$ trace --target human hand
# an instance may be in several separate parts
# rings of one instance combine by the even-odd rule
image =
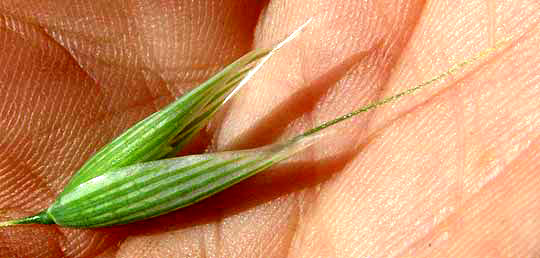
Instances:
[[[3,50],[0,56],[0,131],[4,136],[0,143],[0,190],[2,219],[29,215],[47,207],[80,165],[102,146],[131,125],[160,108],[252,48],[271,46],[312,16],[314,20],[304,34],[280,51],[211,124],[189,149],[193,151],[207,149],[214,151],[254,147],[277,141],[363,105],[422,82],[505,37],[512,36],[509,46],[435,86],[337,126],[337,132],[297,157],[198,204],[158,218],[125,226],[94,230],[65,229],[50,225],[20,226],[0,229],[0,256],[31,257],[203,257],[389,257],[527,257],[538,253],[540,194],[538,177],[540,162],[538,79],[540,68],[538,15],[540,6],[535,2],[486,3],[482,1],[385,3],[374,2],[296,1],[227,1],[143,3],[139,1],[84,2],[42,1],[25,5],[15,1],[1,1]]]

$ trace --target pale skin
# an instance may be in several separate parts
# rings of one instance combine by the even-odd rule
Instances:
[[[540,4],[536,1],[400,1],[384,3],[377,1],[201,1],[130,1],[26,2],[5,0],[0,3],[0,39],[2,50],[0,54],[0,216],[1,220],[32,214],[49,206],[74,171],[98,149],[123,130],[208,78],[211,74],[252,48],[272,46],[309,18],[315,18],[305,32],[275,55],[263,70],[226,107],[185,153],[256,147],[283,139],[343,113],[426,80],[503,38],[512,37],[508,45],[460,73],[435,86],[337,126],[335,132],[280,167],[271,169],[197,205],[152,220],[110,229],[78,230],[46,225],[20,226],[0,229],[0,257],[404,257],[534,257],[540,255],[540,179],[540,25]]]

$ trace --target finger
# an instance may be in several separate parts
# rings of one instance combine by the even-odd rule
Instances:
[[[280,51],[263,70],[261,74],[233,100],[233,104],[222,124],[215,129],[216,149],[243,148],[263,145],[312,126],[315,121],[324,121],[368,102],[376,97],[399,53],[400,48],[410,35],[409,22],[414,21],[420,10],[395,3],[388,14],[382,6],[366,7],[356,2],[317,1],[309,3],[303,2],[270,3],[257,31],[256,46],[271,46],[308,19],[314,16],[314,21],[300,37]],[[161,222],[196,220],[191,223],[185,222],[167,233],[134,238],[123,244],[122,249],[134,251],[143,245],[157,253],[173,249],[180,255],[206,252],[219,256],[246,257],[280,257],[286,254],[295,235],[294,231],[315,199],[316,194],[314,190],[323,178],[318,173],[332,174],[325,169],[335,170],[342,165],[344,157],[323,170],[310,162],[280,170],[269,171],[201,204],[176,213],[167,220],[157,219]],[[316,159],[332,156],[339,150],[347,152],[355,145],[349,140],[337,138],[330,143],[329,151],[314,154]],[[361,126],[346,130],[346,134],[360,135],[365,128]],[[369,20],[371,7],[383,12],[378,19]],[[176,247],[166,244],[172,242],[179,243]],[[350,123],[361,125],[362,119]],[[345,146],[338,146],[346,141]],[[417,4],[408,3],[411,7]]]
[[[296,45],[291,46],[275,59],[279,65],[269,66],[256,91],[245,91],[245,95],[238,99],[235,114],[231,112],[220,133],[222,147],[251,146],[277,140],[367,104],[381,97],[404,47],[412,35],[414,25],[422,13],[422,1],[393,2],[383,5],[341,1],[337,6],[335,1],[319,1],[315,3],[295,2],[285,7],[276,5],[277,12],[265,24],[274,24],[280,20],[297,22],[314,15],[314,23]],[[302,165],[285,170],[270,171],[252,180],[247,187],[252,193],[262,188],[279,189],[279,197],[260,205],[256,208],[227,220],[230,225],[237,221],[237,227],[231,227],[229,234],[240,234],[246,221],[258,233],[254,236],[260,238],[275,236],[277,231],[281,237],[272,238],[274,246],[279,246],[291,256],[310,256],[335,257],[339,254],[355,256],[357,242],[351,243],[357,228],[337,224],[340,211],[347,209],[351,199],[338,200],[339,196],[358,187],[348,184],[349,179],[340,176],[341,171],[358,153],[358,147],[366,137],[372,117],[368,114],[336,127],[339,133],[327,138],[300,159]],[[269,226],[257,224],[260,220],[273,222]],[[258,241],[252,240],[252,251],[256,250]],[[334,212],[325,208],[337,204]],[[336,187],[330,192],[324,189],[330,186]]]
[[[366,140],[366,146],[359,155],[345,162],[344,169],[321,185],[316,204],[312,206],[294,236],[293,251],[289,250],[290,256],[313,253],[323,256],[333,256],[337,253],[349,254],[353,257],[385,256],[405,252],[410,245],[430,232],[437,223],[441,223],[469,200],[477,192],[501,172],[497,167],[504,166],[527,150],[528,144],[521,145],[539,136],[534,130],[537,126],[537,104],[523,105],[530,97],[538,95],[538,90],[530,80],[530,73],[518,73],[510,67],[513,63],[529,71],[538,69],[537,57],[522,59],[519,53],[513,52],[515,56],[508,54],[496,57],[484,64],[482,69],[459,81],[463,88],[443,91],[439,96],[432,97],[436,89],[424,93],[417,98],[377,111],[374,120],[368,120],[371,132],[376,133]],[[486,39],[483,47],[478,41],[466,47],[460,44],[461,34],[455,32],[459,27],[453,27],[455,19],[466,17],[466,22],[477,24],[477,18],[482,13],[470,11],[485,3],[479,2],[472,6],[426,6],[418,20],[418,24],[410,42],[424,42],[420,45],[405,48],[394,71],[400,71],[390,75],[387,87],[395,92],[410,86],[403,82],[424,80],[426,78],[415,78],[419,68],[424,71],[422,64],[428,64],[428,68],[439,67],[444,70],[449,59],[462,60],[490,44]],[[531,18],[535,11],[529,12],[523,7],[514,6],[510,7],[496,7],[510,11],[496,26],[503,29],[517,23],[522,33],[523,52],[537,48],[537,19]],[[435,234],[447,246],[458,240],[444,237],[460,234],[459,221]],[[432,57],[434,49],[459,49],[455,57]],[[342,136],[345,148],[356,136],[346,131]],[[340,149],[324,148],[321,155],[339,153]],[[504,152],[485,150],[486,146],[492,146]],[[470,30],[471,35],[477,35],[485,29]],[[485,163],[486,154],[490,165],[476,165]],[[470,242],[470,238],[463,238],[463,244]],[[326,167],[323,171],[327,173],[333,171]],[[496,40],[499,34],[489,36]],[[420,74],[429,78],[433,74]],[[517,251],[528,253],[532,249]],[[533,121],[534,126],[530,127],[528,121]],[[509,235],[497,235],[503,239]],[[445,39],[433,42],[438,37]],[[330,246],[325,249],[318,249],[322,246]],[[411,67],[410,63],[421,65]]]

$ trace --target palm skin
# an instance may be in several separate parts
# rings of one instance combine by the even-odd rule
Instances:
[[[305,33],[277,54],[253,81],[217,116],[186,153],[204,150],[216,151],[254,147],[284,139],[331,118],[424,81],[504,37],[513,37],[508,46],[441,84],[336,126],[335,132],[295,158],[194,206],[154,219],[125,226],[94,230],[66,229],[48,225],[31,225],[0,229],[0,256],[14,257],[430,257],[533,257],[539,254],[540,222],[536,219],[540,206],[540,101],[539,13],[540,5],[535,1],[488,2],[482,1],[414,1],[381,3],[377,1],[160,1],[7,1],[0,2],[0,38],[3,50],[0,54],[0,158],[0,218],[5,219],[27,215],[48,207],[73,172],[98,149],[128,127],[166,104],[250,49],[271,46],[309,18],[315,19]]]

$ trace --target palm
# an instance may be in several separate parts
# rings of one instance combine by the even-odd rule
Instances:
[[[39,1],[29,5],[7,0],[0,3],[2,13],[0,86],[0,128],[1,132],[0,191],[3,218],[27,215],[47,207],[72,173],[97,149],[126,128],[200,82],[252,47],[270,46],[312,16],[316,19],[305,34],[280,52],[216,119],[191,149],[221,150],[254,147],[275,141],[424,80],[506,36],[514,37],[510,47],[440,85],[336,127],[337,132],[291,161],[251,179],[204,202],[159,218],[118,228],[95,230],[76,230],[46,226],[23,226],[1,229],[1,256],[138,257],[194,256],[231,257],[385,257],[390,255],[439,257],[530,256],[539,251],[536,241],[540,227],[535,215],[540,208],[538,182],[540,146],[538,84],[540,69],[538,14],[540,7],[536,2],[523,1],[491,6],[483,1],[467,1],[463,4],[413,1],[385,6],[376,2],[319,1],[308,5],[304,2],[228,1],[149,4],[138,1],[49,2]]]

